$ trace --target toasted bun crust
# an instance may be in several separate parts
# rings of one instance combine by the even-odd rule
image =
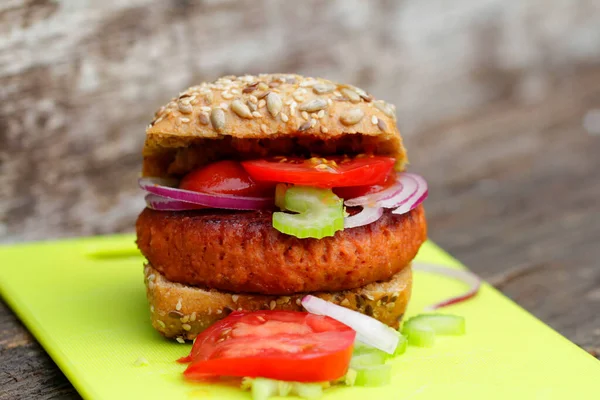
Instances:
[[[148,264],[145,268],[145,281],[151,314],[151,321],[154,328],[165,337],[192,340],[203,330],[218,320],[223,318],[234,310],[279,310],[302,311],[301,300],[305,293],[288,296],[279,296],[239,294],[204,289],[171,282]],[[374,283],[356,289],[337,292],[316,292],[311,294],[334,303],[367,314],[396,329],[405,311],[411,293],[412,283],[412,272],[410,264],[387,281]]]
[[[182,174],[193,168],[222,157],[244,158],[271,155],[286,155],[288,151],[297,151],[298,144],[302,149],[328,155],[338,152],[372,152],[376,154],[392,156],[398,160],[397,168],[401,170],[407,161],[401,138],[396,125],[395,106],[375,99],[360,88],[323,79],[284,74],[262,74],[258,76],[223,77],[212,83],[204,83],[189,88],[157,111],[154,119],[146,131],[146,139],[144,147],[144,175],[163,176]],[[312,142],[334,142],[331,148],[320,146],[313,147],[296,143],[300,137]],[[180,153],[176,149],[184,149],[195,146],[199,151]]]

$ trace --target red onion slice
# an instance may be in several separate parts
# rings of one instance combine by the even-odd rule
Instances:
[[[145,197],[146,204],[148,208],[155,210],[162,211],[180,211],[200,209],[206,209],[207,207],[200,205],[171,199],[153,194],[147,194]]]
[[[413,209],[426,199],[428,193],[428,189],[426,181],[418,175],[410,173],[397,173],[396,178],[396,182],[391,186],[379,192],[346,200],[345,206],[362,206],[392,208],[396,208],[392,213],[399,214],[403,214]]]
[[[248,197],[229,195],[212,194],[190,191],[164,185],[168,181],[158,178],[141,178],[138,183],[142,189],[150,193],[161,197],[211,208],[242,210],[259,210],[272,208],[274,204],[273,198],[261,197]],[[196,207],[192,207],[188,209],[196,209]]]
[[[469,285],[469,290],[462,294],[442,301],[429,306],[425,308],[425,311],[431,311],[454,304],[462,302],[475,296],[478,292],[481,286],[482,281],[478,276],[467,270],[460,270],[424,263],[413,263],[412,266],[413,270],[443,275],[452,278],[457,279]]]
[[[396,209],[391,212],[394,214],[403,214],[408,212],[415,208],[427,198],[428,194],[428,187],[427,183],[424,178],[418,175],[409,173],[404,173],[405,176],[413,181],[415,185],[415,191],[403,201],[400,203]]]
[[[398,332],[379,321],[366,315],[332,303],[311,295],[307,295],[302,300],[302,304],[307,311],[314,314],[328,316],[339,321],[353,329],[357,332],[356,339],[366,344],[384,351],[389,354],[393,354],[398,344],[399,338]]]
[[[374,222],[378,220],[383,214],[383,208],[379,207],[367,207],[365,206],[360,212],[354,215],[346,217],[344,220],[344,227],[345,229],[357,227],[369,224]]]

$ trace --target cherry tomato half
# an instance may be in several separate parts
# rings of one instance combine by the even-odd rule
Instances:
[[[346,373],[350,361],[356,331],[331,318],[303,312],[265,310],[253,312],[234,312],[227,317],[215,323],[196,338],[190,355],[179,361],[184,362],[192,361],[184,373],[186,379],[197,380],[211,379],[215,376],[262,377],[287,381],[310,382],[320,382],[338,379]]]
[[[256,182],[237,161],[225,160],[212,163],[194,170],[187,174],[182,180],[179,187],[182,189],[199,192],[217,194],[228,194],[251,197],[270,197],[274,195],[274,191],[275,185],[271,183],[260,182]]]
[[[370,185],[379,184],[385,181],[395,162],[395,158],[380,156],[367,156],[354,158],[332,157],[325,159],[313,158],[308,160],[296,158],[278,158],[244,161],[241,164],[251,177],[259,181],[281,182],[309,186],[315,186],[323,188]]]

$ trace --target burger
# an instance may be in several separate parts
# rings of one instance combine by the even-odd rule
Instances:
[[[302,311],[302,298],[309,294],[369,316],[397,329],[411,295],[412,280],[411,263],[426,238],[426,222],[422,202],[427,196],[427,183],[418,175],[406,172],[407,156],[396,124],[395,107],[374,97],[357,87],[321,79],[285,74],[264,74],[256,76],[228,76],[187,89],[158,110],[146,131],[140,185],[146,192],[146,207],[138,217],[136,225],[138,247],[147,260],[144,274],[153,327],[165,337],[192,341],[202,331],[234,311],[282,310]]]

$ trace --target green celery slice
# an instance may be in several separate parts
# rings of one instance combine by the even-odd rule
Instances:
[[[306,187],[292,186],[285,191],[284,201],[286,210],[298,213],[299,214],[292,214],[281,212],[277,212],[273,213],[273,227],[279,231],[300,238],[315,238],[319,239],[328,236],[333,236],[337,231],[342,230],[344,225],[343,200],[336,196],[331,190]]]
[[[435,334],[444,335],[463,335],[467,331],[464,317],[444,314],[423,314],[411,318],[404,323],[402,329],[402,333],[408,337],[409,344],[421,347],[431,347],[435,343]]]
[[[356,371],[356,378],[354,384],[357,386],[367,386],[371,387],[378,386],[382,386],[390,383],[391,379],[391,366],[388,364],[384,364],[382,365],[378,365],[358,368],[354,368]]]
[[[376,365],[381,365],[386,363],[387,357],[386,353],[380,351],[372,352],[355,355],[353,355],[350,362],[350,366],[353,368],[357,368]]]
[[[253,400],[267,400],[278,393],[278,382],[274,380],[263,378],[255,378],[251,383],[251,394]]]
[[[404,335],[400,334],[399,341],[394,353],[393,356],[397,356],[405,353],[408,343],[408,339]]]

